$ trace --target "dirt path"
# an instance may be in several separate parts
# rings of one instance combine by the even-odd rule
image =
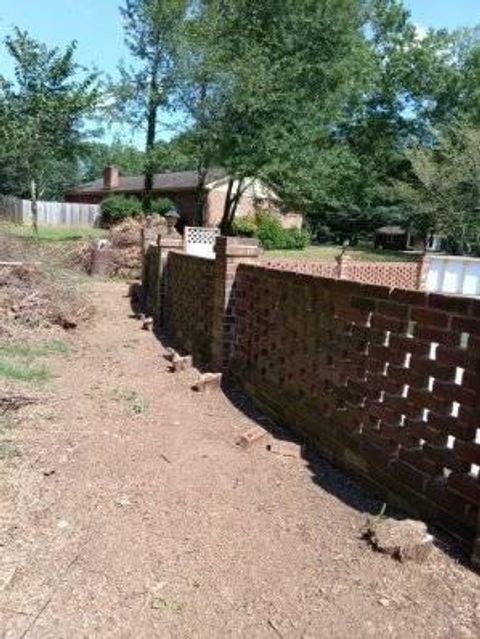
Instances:
[[[1,462],[1,505],[0,635],[7,638],[146,637],[480,637],[480,578],[437,548],[427,565],[399,564],[368,549],[359,537],[364,518],[361,511],[376,507],[357,486],[320,461],[314,468],[303,460],[276,457],[261,447],[247,453],[234,446],[235,438],[253,423],[223,396],[201,396],[191,393],[189,374],[168,374],[161,345],[131,318],[124,284],[98,283],[93,286],[99,313],[91,326],[82,329],[72,340],[72,353],[56,362],[58,377],[48,391],[56,400],[22,413],[15,434],[22,456]]]

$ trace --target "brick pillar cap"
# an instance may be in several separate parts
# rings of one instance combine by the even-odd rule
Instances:
[[[176,236],[164,235],[158,234],[157,245],[161,248],[183,248],[183,238],[180,236]]]
[[[224,236],[220,236],[216,238],[215,253],[218,255],[241,257],[254,257],[259,255],[259,251],[258,240],[254,238],[228,237]]]

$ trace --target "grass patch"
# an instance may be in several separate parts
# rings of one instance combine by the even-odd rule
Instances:
[[[122,402],[136,415],[142,415],[147,413],[149,408],[147,400],[137,393],[136,391],[122,388],[114,389],[111,394],[114,399]]]
[[[39,230],[39,235],[38,240],[45,242],[70,242],[89,239],[94,239],[100,237],[105,237],[107,233],[105,230],[88,226],[71,226],[67,225],[49,226],[40,225]],[[37,239],[31,226],[17,225],[9,223],[3,225],[6,232],[13,236],[28,240],[36,241]]]
[[[0,356],[3,356],[11,358],[20,358],[30,360],[32,360],[38,357],[45,357],[56,354],[64,354],[69,352],[69,345],[65,342],[61,340],[52,340],[36,344],[28,344],[16,342],[3,344],[0,344]]]
[[[43,384],[51,379],[51,373],[45,365],[34,365],[30,363],[25,363],[20,361],[16,361],[0,357],[0,378],[15,381],[36,384]]]
[[[333,261],[340,254],[342,249],[340,246],[323,245],[321,246],[311,246],[299,251],[295,250],[277,250],[267,251],[263,254],[264,259],[286,259],[311,261]],[[405,262],[418,260],[418,255],[414,253],[410,253],[391,251],[377,250],[368,246],[359,246],[349,248],[347,253],[353,260],[364,261],[394,262],[405,261]]]
[[[51,340],[37,343],[13,342],[0,343],[0,378],[20,382],[32,384],[43,384],[47,382],[51,379],[52,375],[48,367],[43,363],[36,363],[36,360],[56,355],[66,354],[69,350],[69,345],[65,342],[61,340]]]

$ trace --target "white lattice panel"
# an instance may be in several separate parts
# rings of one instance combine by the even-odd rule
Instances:
[[[193,227],[186,227],[184,233],[185,250],[188,254],[197,255],[205,257],[214,258],[214,248],[216,240],[220,233],[219,229],[215,228]]]

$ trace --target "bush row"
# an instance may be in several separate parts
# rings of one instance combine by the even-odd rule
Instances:
[[[139,216],[142,212],[142,204],[138,197],[116,194],[118,195],[112,195],[104,199],[101,203],[101,227],[108,228],[123,221],[128,218]],[[150,208],[150,213],[153,214],[165,215],[170,209],[175,208],[174,203],[168,198],[160,198],[152,201]]]

